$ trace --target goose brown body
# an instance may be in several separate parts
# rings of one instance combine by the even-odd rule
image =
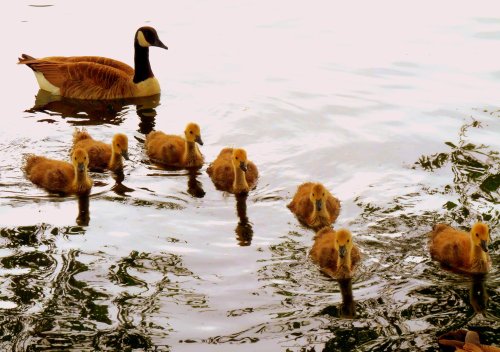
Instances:
[[[38,156],[30,154],[25,157],[23,168],[27,178],[35,184],[49,191],[66,194],[85,194],[89,192],[92,186],[92,181],[87,174],[88,157],[87,153],[81,149],[76,149],[72,154],[72,163],[50,159],[42,156]]]
[[[292,200],[288,205],[288,207],[297,217],[302,223],[314,229],[320,229],[325,226],[329,226],[334,223],[338,216],[340,211],[340,203],[338,199],[332,196],[330,192],[320,183],[305,182],[299,186]]]
[[[351,278],[355,270],[361,259],[360,251],[356,245],[354,245],[351,232],[345,229],[334,230],[326,226],[316,234],[314,244],[310,251],[310,255],[313,262],[320,266],[321,270],[326,274],[334,278],[340,279]]]
[[[224,148],[208,168],[207,172],[218,189],[236,194],[245,193],[254,188],[256,185],[258,177],[258,170],[255,164],[247,159],[246,151],[242,149]]]
[[[81,130],[76,129],[73,135],[73,150],[80,148],[85,150],[89,157],[89,169],[93,171],[103,171],[108,169],[114,171],[118,171],[123,169],[123,158],[128,159],[128,139],[126,135],[120,133],[114,135],[111,144],[107,144],[103,142],[94,140],[87,131],[83,129]]]
[[[485,273],[489,271],[491,267],[491,259],[487,252],[487,246],[489,242],[489,230],[487,225],[483,223],[477,222],[472,227],[470,233],[455,229],[449,225],[443,224],[436,224],[430,234],[429,246],[431,257],[445,266],[462,272],[471,273]]]
[[[203,145],[199,126],[194,123],[188,123],[184,132],[185,137],[173,135],[168,135],[160,131],[154,131],[149,133],[146,138],[145,145],[146,151],[149,157],[153,162],[169,166],[190,168],[193,167],[202,167],[204,159],[196,143]]]
[[[41,89],[49,91],[53,94],[71,98],[101,100],[140,97],[154,95],[160,93],[160,86],[151,69],[149,61],[149,46],[156,46],[168,49],[160,40],[153,27],[142,27],[137,30],[134,43],[135,49],[135,69],[126,64],[116,60],[97,56],[77,56],[73,57],[53,56],[38,59],[22,53],[18,63],[28,65],[34,72]]]

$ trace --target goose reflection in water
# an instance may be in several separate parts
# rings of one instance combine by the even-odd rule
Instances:
[[[476,313],[485,315],[488,301],[489,297],[486,289],[485,282],[486,275],[473,275],[470,284],[470,303]]]
[[[338,279],[337,281],[339,285],[342,301],[339,306],[335,305],[325,307],[322,311],[322,314],[326,314],[338,318],[349,319],[353,319],[355,316],[355,302],[353,298],[352,285],[352,278],[347,278],[345,279]]]
[[[235,229],[236,236],[239,246],[249,246],[251,243],[253,235],[253,230],[252,225],[247,216],[247,207],[246,202],[249,194],[244,193],[242,194],[235,195],[236,199],[236,210],[239,220],[237,227]]]
[[[90,221],[89,202],[89,195],[82,195],[78,197],[78,215],[76,219],[76,223],[80,226],[88,226]]]
[[[67,121],[74,126],[82,126],[108,124],[118,125],[123,122],[131,106],[135,105],[137,114],[140,119],[138,132],[146,134],[154,130],[156,113],[155,108],[160,105],[160,94],[147,97],[125,99],[105,100],[83,100],[66,98],[59,96],[55,96],[43,90],[39,90],[36,96],[35,105],[25,112],[35,113],[39,112],[47,114],[50,116],[60,116],[63,118],[75,118]],[[56,122],[50,118],[39,120],[45,122]]]

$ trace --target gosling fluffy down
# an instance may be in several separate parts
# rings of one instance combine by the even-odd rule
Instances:
[[[314,239],[315,241],[310,251],[310,256],[313,262],[317,264],[325,274],[337,279],[341,279],[352,278],[356,268],[361,260],[360,252],[358,248],[353,242],[352,234],[349,230],[345,229],[334,230],[328,227],[325,227],[317,233]]]
[[[35,184],[51,192],[55,192],[65,194],[76,194],[80,195],[89,193],[92,186],[92,181],[89,177],[87,171],[89,157],[85,150],[81,149],[75,149],[71,157],[72,163],[57,160],[49,159],[45,157],[31,154],[25,156],[23,170],[27,178]]]
[[[146,138],[145,145],[146,151],[151,161],[168,166],[189,168],[196,167],[202,167],[204,159],[196,143],[203,145],[201,137],[200,127],[195,123],[187,123],[184,133],[184,137],[172,135],[168,135],[160,131],[154,131],[149,133]]]
[[[469,233],[457,229],[445,224],[436,224],[433,228],[429,235],[429,248],[432,259],[440,262],[443,266],[463,272],[468,273],[487,273],[491,268],[491,259],[488,253],[488,245],[490,240],[488,225],[477,221],[472,227]]]
[[[166,49],[168,48],[161,42],[155,29],[151,27],[145,26],[137,30],[134,39],[134,47],[135,51],[134,62],[135,68],[116,60],[95,56],[62,57],[62,56],[47,57],[38,59],[22,53],[18,63],[28,65],[34,72],[40,88],[52,94],[70,98],[100,100],[141,97],[154,95],[160,93],[160,86],[151,69],[149,58],[149,47],[154,46]]]
[[[214,183],[217,189],[236,194],[247,193],[256,186],[258,175],[258,170],[256,166],[252,161],[248,160],[246,151],[242,149],[224,148],[208,168],[207,172]]]
[[[292,200],[288,205],[288,207],[304,225],[317,230],[325,226],[329,226],[334,223],[339,215],[340,209],[340,203],[338,199],[331,195],[331,193],[320,183],[305,182],[299,186]]]
[[[111,170],[116,172],[123,169],[123,158],[129,161],[128,148],[128,139],[126,135],[120,133],[113,136],[111,145],[103,142],[94,140],[85,129],[80,130],[76,129],[73,135],[73,150],[80,148],[85,150],[88,154],[89,158],[89,164],[88,166],[91,171],[98,171]]]

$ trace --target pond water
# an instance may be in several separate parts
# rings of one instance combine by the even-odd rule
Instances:
[[[114,351],[437,351],[437,335],[464,327],[479,331],[483,342],[500,345],[499,227],[500,141],[500,20],[498,3],[458,4],[454,1],[404,3],[387,1],[365,4],[323,0],[308,5],[278,0],[273,2],[231,1],[138,2],[21,0],[3,2],[2,98],[0,137],[0,349],[16,351],[106,350]],[[55,99],[39,91],[31,70],[15,63],[22,52],[37,57],[56,55],[99,55],[133,63],[133,33],[142,25],[154,26],[169,50],[151,49],[151,66],[162,87],[162,95],[133,101],[85,102]],[[74,128],[84,126],[96,139],[109,140],[116,131],[128,134],[131,159],[126,164],[124,181],[117,183],[110,173],[91,174],[96,183],[88,200],[49,194],[26,180],[20,169],[23,155],[30,152],[66,160]],[[301,226],[286,207],[300,182],[321,180],[343,204],[335,227],[349,227],[364,257],[353,282],[339,283],[321,274],[308,258],[314,232]],[[493,270],[483,279],[447,272],[429,258],[426,234],[437,221],[467,229],[478,219],[490,224]],[[207,162],[198,172],[164,170],[150,163],[143,150],[144,134],[154,129],[179,135],[188,121],[199,123],[205,144],[201,149]],[[243,146],[261,171],[257,188],[243,198],[217,191],[206,173],[207,164],[226,146]]]

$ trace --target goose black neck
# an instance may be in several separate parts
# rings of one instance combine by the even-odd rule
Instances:
[[[135,68],[135,72],[133,80],[136,84],[154,76],[153,72],[152,72],[149,60],[149,48],[140,46],[136,40],[134,44],[135,52],[134,60]]]

